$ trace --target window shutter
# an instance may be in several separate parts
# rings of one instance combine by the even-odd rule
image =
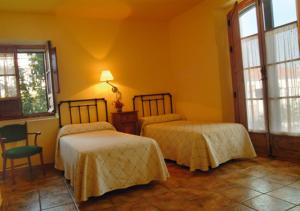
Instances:
[[[51,56],[51,62],[53,74],[54,91],[56,94],[60,93],[60,88],[59,79],[58,68],[56,52],[56,47],[52,47],[50,52]]]
[[[243,67],[241,49],[240,35],[239,22],[239,17],[238,4],[237,1],[232,11],[228,15],[228,29],[230,47],[230,56],[232,73],[233,89],[233,95],[235,96],[234,100],[235,112],[235,121],[242,124],[247,127],[247,123],[246,108],[245,99],[243,71]]]
[[[55,111],[55,98],[54,85],[53,68],[51,52],[51,43],[52,42],[48,41],[46,47],[45,58],[46,56],[46,65],[45,69],[46,71],[45,76],[46,80],[47,92],[48,110],[49,113],[54,113]]]

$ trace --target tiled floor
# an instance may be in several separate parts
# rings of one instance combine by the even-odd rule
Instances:
[[[197,171],[193,173],[189,172],[187,168],[181,167],[172,162],[167,162],[171,176],[167,182],[154,182],[148,185],[134,187],[124,190],[115,191],[98,198],[92,198],[87,202],[80,204],[80,210],[140,210],[144,211],[159,210],[226,210],[230,211],[253,210],[269,211],[283,210],[300,211],[300,165],[283,161],[262,158],[258,158],[253,160],[239,161],[233,161],[225,164],[216,169],[206,172]],[[3,210],[36,210],[61,211],[66,210],[70,211],[78,209],[74,202],[71,189],[68,183],[64,179],[61,172],[58,172],[49,165],[46,178],[44,177],[39,169],[34,169],[34,179],[31,180],[28,175],[27,169],[22,169],[18,170],[17,181],[17,185],[13,186],[9,178],[4,182],[0,180],[0,186],[4,199],[4,205]]]

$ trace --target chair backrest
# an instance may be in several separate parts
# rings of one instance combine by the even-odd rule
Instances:
[[[0,128],[0,137],[6,138],[6,143],[10,142],[14,142],[23,140],[27,140],[27,125],[26,123],[24,124],[19,124],[7,125]]]

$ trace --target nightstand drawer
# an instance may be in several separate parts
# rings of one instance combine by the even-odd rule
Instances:
[[[112,113],[112,122],[116,129],[121,132],[133,134],[138,134],[138,116],[136,111],[129,111],[131,112],[126,112]]]
[[[119,129],[121,132],[126,133],[133,134],[137,135],[137,127],[135,123],[126,123],[128,124],[123,124]]]
[[[120,118],[120,122],[124,123],[129,122],[133,122],[137,121],[137,114],[135,113],[129,113],[126,115],[121,115]]]

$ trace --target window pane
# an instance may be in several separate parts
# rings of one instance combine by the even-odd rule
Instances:
[[[245,37],[256,34],[258,33],[257,20],[256,12],[256,8],[255,6],[251,6],[240,13],[239,21],[240,23],[240,29],[241,37]]]
[[[273,98],[280,97],[285,97],[290,96],[294,97],[296,96],[300,96],[300,61],[294,61],[296,62],[291,62],[275,65],[273,65],[268,68],[269,90],[269,97]]]
[[[296,7],[296,0],[272,0],[274,25],[274,27],[276,27],[287,24],[293,22],[297,20]]]
[[[241,42],[242,52],[244,80],[246,103],[247,116],[248,124],[248,129],[252,131],[265,131],[265,118],[263,98],[263,85],[261,79],[261,67],[258,36],[257,35],[258,31],[256,10],[256,6],[252,5],[241,12],[239,18]]]
[[[17,96],[16,79],[16,77],[14,76],[0,76],[0,98],[15,97]]]
[[[15,74],[14,59],[14,54],[12,53],[0,53],[0,75]]]
[[[244,76],[245,86],[246,98],[263,98],[263,94],[262,83],[261,78],[262,78],[261,74],[261,70],[260,68],[256,68],[254,69],[250,69],[244,70]]]
[[[270,124],[272,133],[282,133],[299,134],[300,132],[300,98],[292,98],[290,99],[271,100],[270,103],[270,111],[272,114],[270,117],[271,122]]]
[[[45,76],[44,53],[18,53],[18,60],[20,79],[20,88],[22,104],[23,112],[26,115],[37,113],[47,112],[48,108],[47,107],[46,91]]]
[[[271,132],[276,133],[281,132],[288,131],[288,125],[287,106],[287,99],[282,99],[280,100],[271,100],[270,103],[270,121]]]
[[[289,107],[291,115],[290,124],[290,131],[288,132],[295,133],[300,133],[300,98],[296,98],[292,99],[289,99]]]
[[[283,61],[299,58],[298,32],[297,23],[269,31],[265,34],[266,37],[267,63],[270,64]]]
[[[254,131],[265,131],[265,124],[264,107],[263,100],[247,100],[246,102],[247,106],[247,110],[248,126],[249,130]]]
[[[252,36],[254,37],[250,37],[242,39],[242,50],[243,64],[244,68],[248,68],[260,66],[260,58],[259,49],[258,36]]]

